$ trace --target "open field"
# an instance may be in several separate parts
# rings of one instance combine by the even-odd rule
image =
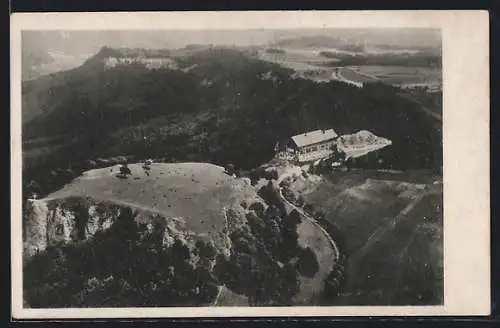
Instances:
[[[241,180],[237,180],[225,174],[223,168],[211,164],[197,163],[164,164],[152,163],[149,177],[140,164],[129,164],[132,174],[127,180],[115,177],[119,170],[119,166],[89,171],[61,189],[47,196],[47,200],[72,197],[91,197],[95,199],[144,209],[150,211],[161,213],[167,217],[180,218],[185,222],[185,230],[202,235],[209,233],[215,242],[220,241],[220,235],[225,225],[223,213],[225,207],[240,203],[244,199],[257,197],[253,188]]]
[[[224,286],[220,286],[219,288],[219,292],[218,296],[212,305],[215,306],[248,306],[248,298],[245,296],[240,295],[235,293],[226,287]]]
[[[305,202],[312,204],[314,209],[323,212],[328,220],[336,224],[342,233],[348,258],[348,266],[346,270],[346,284],[337,303],[341,305],[395,305],[438,304],[442,302],[442,184],[433,184],[433,178],[425,174],[416,174],[408,179],[411,183],[404,180],[405,173],[394,173],[395,178],[391,179],[392,172],[380,172],[380,175],[360,172],[336,172],[318,184],[316,189],[304,193]]]
[[[335,59],[325,57],[321,55],[319,50],[303,49],[282,49],[284,53],[268,53],[265,51],[260,51],[257,56],[260,59],[269,62],[277,64],[294,71],[300,73],[311,71],[317,73],[313,76],[304,76],[305,78],[309,78],[315,80],[331,80],[332,78],[331,74],[333,70],[329,67],[325,66],[326,63],[330,63],[335,61]]]
[[[353,69],[346,67],[342,67],[340,70],[339,74],[343,79],[354,82],[368,83],[373,82],[379,81],[375,78]]]
[[[311,278],[300,276],[300,288],[299,292],[294,298],[295,303],[298,305],[309,305],[312,298],[313,299],[321,293],[323,289],[325,280],[337,258],[337,255],[330,242],[327,235],[320,230],[317,225],[316,225],[304,217],[298,228],[299,241],[299,245],[303,247],[310,247],[314,252],[319,264],[319,271]]]
[[[260,59],[268,61],[298,62],[300,63],[321,64],[329,62],[336,61],[334,59],[322,56],[320,52],[324,50],[318,49],[292,49],[282,48],[283,53],[269,53],[265,51],[259,51],[258,56]]]
[[[364,76],[370,76],[387,84],[396,85],[431,84],[441,84],[441,70],[439,69],[420,67],[392,66],[350,66],[349,69]]]
[[[340,76],[349,81],[356,82],[368,83],[377,81],[392,85],[404,86],[429,86],[433,88],[439,87],[442,83],[442,78],[441,69],[415,66],[391,65],[361,65],[357,66],[344,66],[340,67]],[[324,72],[322,79],[332,79],[331,76],[325,76],[333,73],[334,63],[341,60],[335,58],[335,54],[345,56],[346,52],[339,51],[330,49],[288,49],[284,48],[282,53],[268,53],[264,51],[259,52],[258,57],[263,60],[272,62],[297,71],[312,70]],[[326,52],[330,54],[328,57],[321,55]],[[368,53],[372,55],[376,55],[379,53]]]

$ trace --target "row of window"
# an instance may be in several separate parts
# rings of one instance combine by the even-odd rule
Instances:
[[[323,144],[323,145],[308,147],[310,148],[304,148],[302,152],[304,153],[308,153],[318,151],[318,149],[321,150],[327,150],[331,149],[332,144]]]

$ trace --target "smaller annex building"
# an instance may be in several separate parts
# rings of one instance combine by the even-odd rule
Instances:
[[[300,163],[305,163],[328,157],[335,153],[337,148],[336,148],[338,136],[336,132],[332,129],[320,129],[293,136],[287,143],[284,156],[291,159],[295,160]]]

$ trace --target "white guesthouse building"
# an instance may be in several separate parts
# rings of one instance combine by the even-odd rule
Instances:
[[[311,131],[291,137],[286,145],[285,152],[281,154],[281,158],[286,158],[294,160],[300,163],[305,163],[315,161],[330,156],[336,152],[336,148],[338,136],[336,132],[332,129],[324,130],[320,129],[320,130]]]

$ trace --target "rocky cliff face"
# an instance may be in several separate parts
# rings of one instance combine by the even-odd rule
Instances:
[[[107,230],[120,215],[121,209],[118,205],[101,203],[86,199],[51,199],[29,200],[25,207],[24,224],[24,233],[23,237],[24,251],[23,255],[28,258],[35,254],[44,250],[49,246],[62,243],[65,244],[89,239],[94,236],[97,232]]]
[[[98,233],[108,230],[120,217],[125,210],[131,210],[134,214],[134,219],[137,225],[143,227],[142,231],[146,234],[152,234],[155,227],[161,226],[164,246],[169,247],[178,239],[191,249],[198,240],[214,245],[217,253],[224,254],[227,258],[230,254],[231,244],[228,237],[231,232],[245,223],[237,221],[244,215],[235,216],[230,214],[244,209],[239,206],[228,207],[222,214],[225,218],[226,226],[221,237],[222,242],[215,242],[211,240],[208,234],[197,234],[190,231],[185,228],[184,218],[166,217],[161,214],[117,204],[85,198],[74,198],[28,200],[24,211],[23,226],[23,257],[27,259],[53,245],[69,244],[91,239]]]

